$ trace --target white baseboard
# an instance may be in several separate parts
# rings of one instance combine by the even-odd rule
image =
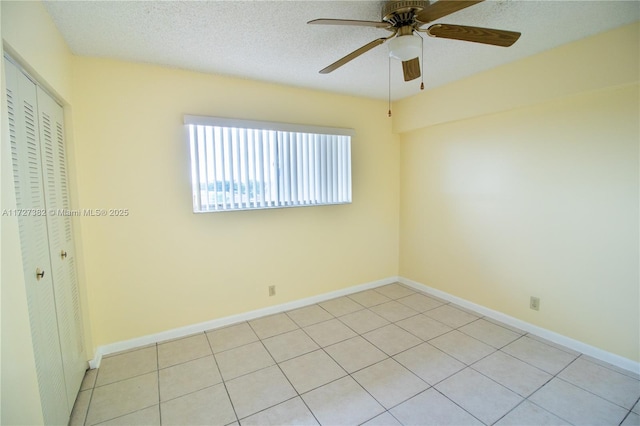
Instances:
[[[401,283],[412,288],[458,305],[464,308],[549,341],[555,343],[636,374],[640,374],[640,363],[587,344],[474,303],[418,282],[402,277],[396,276],[357,285],[327,293],[277,305],[186,326],[98,347],[93,358],[89,363],[91,369],[98,368],[103,356],[148,345],[191,335],[209,330],[226,326],[240,322],[287,311],[322,302],[334,298],[343,296],[397,282]]]
[[[464,308],[478,313],[487,317],[524,331],[536,336],[566,347],[570,349],[631,372],[635,374],[640,374],[640,363],[609,352],[557,333],[474,303],[415,281],[403,277],[399,277],[398,282],[418,290],[458,305]]]
[[[164,341],[183,337],[213,329],[222,327],[240,322],[287,311],[322,302],[331,299],[397,282],[400,277],[394,276],[383,279],[353,286],[323,294],[264,308],[190,325],[169,330],[132,339],[99,346],[96,351],[93,359],[89,361],[90,369],[99,368],[103,356],[123,351],[137,348]]]

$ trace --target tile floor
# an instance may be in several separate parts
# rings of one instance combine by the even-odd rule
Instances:
[[[117,424],[122,425],[419,425],[640,425],[640,383],[638,375],[603,363],[398,284],[392,284],[310,306],[106,357],[98,370],[88,370],[72,414],[71,425]]]

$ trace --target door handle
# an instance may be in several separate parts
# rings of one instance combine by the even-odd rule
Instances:
[[[36,278],[38,281],[44,277],[45,273],[45,271],[40,269],[39,266],[36,270]]]
[[[67,252],[63,250],[61,250],[61,254],[60,255],[63,260],[67,257]]]

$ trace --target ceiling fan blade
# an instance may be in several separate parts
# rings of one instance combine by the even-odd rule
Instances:
[[[519,38],[522,33],[503,30],[467,26],[443,24],[435,24],[428,28],[427,33],[432,36],[435,37],[460,40],[480,43],[504,47],[508,47],[515,43]]]
[[[458,11],[481,2],[484,0],[440,0],[429,5],[416,15],[417,20],[423,23],[431,22]]]
[[[330,73],[340,67],[377,46],[384,43],[389,38],[379,38],[365,45],[354,51],[330,65],[318,72],[324,74]]]
[[[317,25],[336,25],[359,26],[366,26],[371,27],[382,28],[386,29],[392,27],[389,23],[381,21],[380,22],[376,21],[351,20],[339,19],[314,19],[316,20],[309,21],[308,24]]]
[[[421,75],[419,58],[415,58],[407,61],[402,61],[403,72],[405,81],[410,81],[420,77]]]

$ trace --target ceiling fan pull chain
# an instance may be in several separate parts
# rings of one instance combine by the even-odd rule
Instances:
[[[388,95],[388,117],[392,117],[391,106],[391,59],[389,55],[388,58],[388,88],[389,86]]]
[[[420,37],[421,41],[421,59],[420,57],[421,65],[421,81],[420,90],[424,90],[424,38],[418,33]]]

